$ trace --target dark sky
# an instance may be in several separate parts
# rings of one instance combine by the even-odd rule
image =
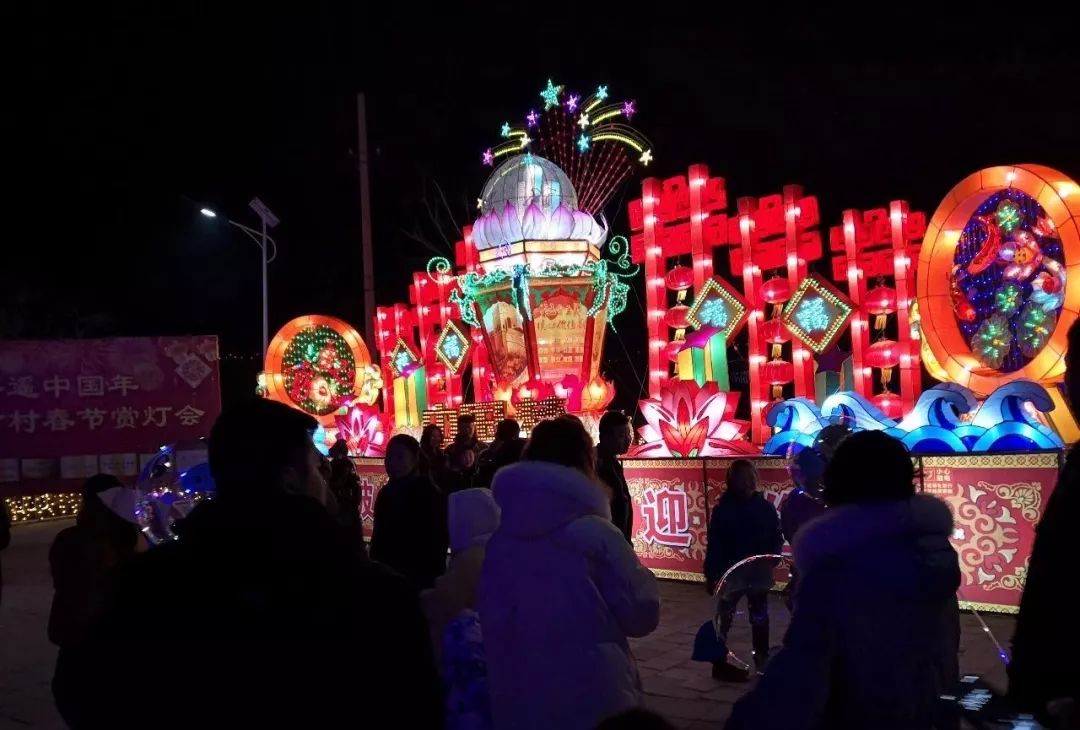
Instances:
[[[637,99],[636,123],[654,142],[657,157],[649,172],[664,178],[700,161],[728,180],[729,197],[769,194],[794,181],[819,197],[825,221],[836,223],[843,208],[879,206],[899,197],[930,213],[955,181],[985,165],[1032,161],[1080,175],[1078,63],[1067,59],[1075,40],[1063,25],[1016,14],[1010,23],[894,17],[887,21],[847,15],[786,16],[780,7],[761,17],[691,15],[654,20],[612,7],[606,24],[593,26],[576,18],[533,24],[538,5],[516,18],[503,6],[477,17],[375,19],[363,2],[347,12],[319,2],[289,15],[276,15],[268,6],[241,8],[223,3],[153,12],[92,9],[81,17],[41,11],[9,23],[5,114],[10,126],[4,263],[0,270],[0,337],[218,333],[224,355],[255,355],[260,331],[258,251],[253,243],[197,215],[205,203],[245,223],[256,222],[246,202],[257,194],[279,215],[280,256],[270,272],[271,331],[298,313],[337,314],[363,327],[354,94],[368,94],[378,303],[404,300],[409,276],[433,254],[417,237],[444,253],[458,226],[469,221],[487,170],[479,162],[480,151],[496,139],[500,123],[524,115],[549,76],[577,90],[607,83],[615,97]],[[643,328],[633,300],[621,328],[630,352],[641,348]],[[248,390],[255,360],[226,367],[226,389]],[[625,206],[607,212],[625,234]],[[638,177],[617,201],[637,194]],[[609,341],[608,360],[622,351]]]

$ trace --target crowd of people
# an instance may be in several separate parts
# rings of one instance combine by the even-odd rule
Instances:
[[[47,634],[60,649],[52,687],[58,708],[70,728],[221,725],[256,726],[468,728],[669,728],[643,707],[645,696],[629,639],[654,632],[661,620],[658,581],[636,558],[630,491],[620,462],[634,436],[628,416],[609,412],[600,421],[597,447],[579,419],[567,415],[539,423],[525,441],[512,418],[499,423],[493,444],[479,442],[473,420],[464,416],[448,448],[438,426],[425,427],[421,440],[399,433],[386,444],[387,483],[377,495],[369,550],[361,537],[358,478],[341,444],[327,461],[312,445],[313,418],[274,401],[254,400],[227,410],[212,427],[208,456],[218,493],[174,526],[179,539],[148,549],[134,521],[131,491],[109,476],[88,480],[76,524],[58,535],[49,556],[56,591]],[[903,444],[879,432],[859,432],[801,453],[791,466],[796,488],[779,514],[759,491],[752,461],[731,462],[723,495],[711,511],[705,567],[707,588],[716,595],[720,639],[725,638],[743,598],[747,602],[758,681],[733,708],[729,730],[950,727],[942,702],[958,681],[960,573],[947,505],[917,492],[913,463]],[[1069,602],[1055,599],[1052,587],[1064,572],[1069,530],[1078,523],[1080,467],[1070,458],[1039,525],[1009,667],[1011,699],[1052,727],[1077,727],[1078,674],[1070,665],[1079,647]],[[794,545],[793,588],[784,596],[793,614],[781,648],[770,657],[768,599],[776,563],[784,538]],[[751,672],[716,660],[712,673],[719,681],[747,681]],[[9,537],[6,515],[0,521],[0,548]]]

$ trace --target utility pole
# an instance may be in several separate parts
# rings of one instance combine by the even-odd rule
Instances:
[[[365,341],[371,345],[377,341],[374,325],[375,309],[373,261],[369,182],[369,165],[365,97],[364,93],[358,93],[357,98],[358,132],[358,158],[361,214],[361,234],[362,252],[364,325],[362,329],[365,334]]]

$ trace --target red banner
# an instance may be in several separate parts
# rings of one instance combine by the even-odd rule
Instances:
[[[353,458],[360,485],[360,513],[364,538],[370,541],[373,525],[374,505],[378,493],[388,481],[383,460],[372,458]]]
[[[624,461],[624,469],[635,510],[633,543],[642,563],[660,577],[701,581],[703,572],[707,526],[704,461],[698,460],[632,459]]]
[[[27,492],[71,486],[100,470],[131,478],[162,444],[195,440],[206,435],[220,411],[217,337],[122,338],[87,340],[15,341],[0,344],[0,483],[18,484],[18,491]],[[66,486],[59,480],[73,480]]]
[[[1035,535],[1035,528],[1056,483],[1059,467],[1058,453],[1030,454],[930,457],[922,458],[924,492],[937,496],[948,503],[953,512],[955,527],[952,541],[960,560],[962,582],[958,596],[965,607],[1014,613],[1019,605]]]

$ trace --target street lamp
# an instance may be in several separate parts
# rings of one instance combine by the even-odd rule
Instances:
[[[264,358],[268,348],[268,298],[267,265],[276,258],[277,251],[276,242],[267,233],[267,229],[276,227],[280,221],[259,198],[253,198],[248,204],[260,218],[261,226],[259,230],[250,227],[227,218],[225,221],[243,232],[259,246],[262,256],[262,354]],[[210,218],[216,218],[217,214],[212,208],[202,207],[199,212],[204,216]]]

